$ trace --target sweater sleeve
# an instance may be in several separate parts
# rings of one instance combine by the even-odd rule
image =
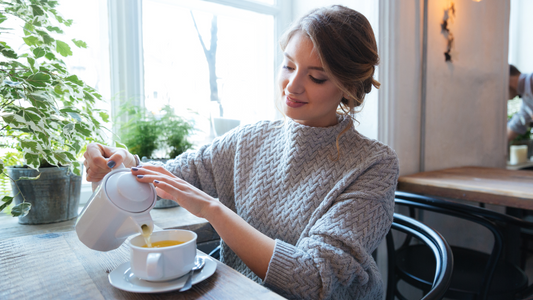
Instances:
[[[330,299],[332,294],[345,294],[350,298],[379,299],[383,291],[381,276],[371,255],[386,235],[392,223],[394,206],[394,196],[398,174],[398,161],[394,152],[390,151],[387,155],[371,164],[365,171],[361,173],[337,196],[329,207],[310,228],[306,237],[302,238],[296,246],[277,240],[265,280],[265,285],[286,297],[294,299]]]
[[[223,136],[215,139],[211,144],[204,145],[195,151],[189,151],[185,152],[173,159],[168,161],[164,164],[156,162],[149,162],[149,163],[162,166],[173,174],[198,188],[214,198],[219,198],[219,192],[218,188],[222,187],[226,190],[231,188],[232,184],[234,159],[235,155],[235,145],[238,138],[238,130],[234,129]]]

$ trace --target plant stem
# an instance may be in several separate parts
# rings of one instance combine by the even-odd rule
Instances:
[[[18,193],[12,197],[16,197],[19,193],[23,199],[23,203],[22,201],[23,204],[26,200],[23,194],[22,192],[21,194],[20,188],[19,188],[17,183],[16,180],[15,180],[9,176],[6,172],[3,171],[2,173],[10,179],[15,185],[17,187]]]

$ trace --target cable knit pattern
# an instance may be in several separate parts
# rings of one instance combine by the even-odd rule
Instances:
[[[395,189],[398,175],[398,160],[393,150],[377,141],[366,138],[352,128],[340,137],[341,158],[337,160],[336,136],[352,121],[339,115],[339,125],[323,128],[305,126],[288,119],[286,123],[282,121],[264,121],[251,125],[241,126],[196,151],[189,151],[166,163],[165,168],[219,200],[256,229],[277,241],[263,285],[288,298],[295,299],[380,299],[383,293],[381,277],[371,253],[375,250],[386,234],[392,222]],[[222,241],[221,261],[258,282],[262,282]]]

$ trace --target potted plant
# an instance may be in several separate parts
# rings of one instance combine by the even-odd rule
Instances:
[[[121,141],[128,149],[132,153],[139,155],[144,162],[153,161],[157,161],[166,162],[169,158],[174,158],[184,152],[193,147],[193,144],[187,139],[194,129],[192,123],[175,114],[173,108],[168,105],[164,106],[157,115],[142,107],[130,105],[125,105],[117,117],[127,114],[129,120],[122,123],[118,122]],[[166,199],[158,198],[155,208],[164,208],[178,206],[176,202]]]
[[[85,48],[86,44],[82,41],[74,39],[67,42],[58,39],[64,27],[72,25],[72,20],[65,19],[56,11],[57,1],[35,0],[9,0],[0,2],[0,36],[7,36],[16,38],[10,44],[4,39],[0,39],[0,113],[1,148],[15,154],[4,155],[0,163],[0,176],[11,180],[13,195],[4,195],[1,201],[0,211],[14,203],[10,213],[14,216],[19,216],[19,224],[36,224],[62,221],[76,217],[78,211],[82,166],[78,159],[88,141],[103,141],[101,132],[103,123],[107,122],[108,116],[106,112],[95,108],[96,102],[101,100],[101,96],[76,76],[69,73],[62,58],[72,55],[71,45]],[[19,159],[12,159],[18,155]]]
[[[523,134],[518,135],[510,142],[508,146],[515,145],[528,145],[528,152],[527,156],[529,160],[529,158],[533,157],[533,122],[527,125],[527,131]],[[508,101],[507,109],[507,119],[510,120],[514,114],[518,112],[522,103],[522,99],[516,96],[516,98]]]

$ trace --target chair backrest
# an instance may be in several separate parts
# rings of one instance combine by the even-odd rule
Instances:
[[[471,221],[483,226],[491,232],[494,238],[494,242],[490,256],[485,268],[484,277],[478,295],[480,299],[486,299],[493,277],[497,264],[502,254],[504,246],[503,241],[504,239],[500,224],[509,224],[525,228],[533,228],[533,223],[527,222],[517,218],[483,208],[425,196],[397,191],[395,197],[395,204],[420,209],[431,211],[456,217]]]
[[[388,282],[386,299],[394,299],[394,293],[396,288],[395,273],[395,263],[396,261],[394,239],[392,233],[393,230],[400,231],[418,239],[428,246],[432,251],[435,257],[436,263],[435,274],[432,287],[430,291],[424,295],[422,299],[427,300],[442,299],[450,283],[453,269],[453,258],[451,248],[441,234],[418,221],[412,218],[399,214],[395,213],[391,229],[386,237],[388,262]]]

